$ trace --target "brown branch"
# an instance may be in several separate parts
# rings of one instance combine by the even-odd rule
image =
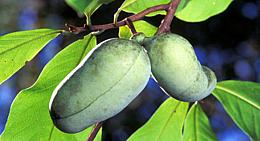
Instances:
[[[86,31],[86,25],[82,26],[84,27],[79,27],[72,25],[70,25],[66,23],[65,26],[67,29],[65,30],[75,34],[78,34],[82,32]]]
[[[95,138],[98,132],[102,126],[102,122],[98,123],[97,123],[89,136],[87,140],[88,141],[94,141]]]
[[[178,6],[180,2],[180,0],[172,0],[172,2],[168,5],[170,5],[168,9],[167,14],[159,27],[159,28],[156,34],[158,35],[159,34],[167,32],[170,32],[171,26],[172,21]]]
[[[137,34],[137,32],[134,26],[132,21],[128,18],[127,17],[125,21],[127,25],[131,31],[132,34],[135,35]]]
[[[103,31],[109,29],[117,28],[121,26],[123,26],[127,24],[125,20],[120,20],[122,21],[117,22],[117,24],[111,23],[99,25],[92,25],[89,27],[83,26],[85,27],[78,27],[71,25],[66,24],[66,26],[69,30],[67,31],[69,31],[76,34],[83,32],[101,31]],[[157,11],[164,10],[168,10],[170,5],[168,4],[164,4],[162,5],[158,5],[147,9],[142,11],[141,12],[131,16],[130,16],[125,19],[128,19],[133,22],[141,19],[148,14]]]

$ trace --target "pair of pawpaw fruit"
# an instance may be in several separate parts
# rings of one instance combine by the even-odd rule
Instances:
[[[169,95],[179,100],[191,102],[197,101],[202,99],[209,95],[216,85],[216,78],[214,72],[199,63],[193,49],[192,45],[185,39],[177,34],[169,33],[165,33],[151,38],[147,38],[142,34],[135,36],[132,40],[120,39],[116,38],[107,40],[97,45],[83,60],[57,87],[53,93],[50,105],[50,114],[55,125],[61,130],[68,133],[75,133],[81,131],[98,122],[103,121],[115,115],[124,109],[145,87],[149,79],[151,72],[163,90]]]

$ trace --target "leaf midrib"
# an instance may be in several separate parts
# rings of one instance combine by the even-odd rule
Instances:
[[[53,124],[50,132],[50,135],[48,139],[48,141],[51,141],[51,138],[54,130],[54,126]]]
[[[194,127],[195,137],[195,141],[199,140],[198,139],[197,131],[198,127],[196,126],[198,126],[197,121],[197,112],[198,108],[197,110],[198,106],[197,108],[198,105],[193,105],[195,106],[194,109],[195,107],[194,112],[194,123],[195,129]]]
[[[86,51],[88,48],[88,46],[94,36],[91,34],[89,39],[86,44],[85,48],[81,55],[81,59],[78,61],[77,65],[86,57],[84,55]]]
[[[217,84],[216,88],[231,94],[231,95],[235,96],[245,102],[251,105],[257,109],[260,110],[260,106],[259,106],[247,99],[242,96],[241,96],[234,91],[231,90],[218,85]]]
[[[50,33],[39,36],[35,37],[37,38],[33,38],[29,40],[28,40],[17,45],[2,52],[0,52],[0,56],[5,53],[18,48],[21,47],[21,46],[31,42],[32,41],[37,40],[43,37],[47,37],[46,36],[61,32],[62,31],[52,31],[54,32],[50,32]]]
[[[168,118],[162,129],[160,130],[159,135],[156,140],[156,141],[160,141],[160,138],[165,129],[169,122],[171,118],[174,114],[177,109],[181,103],[179,100],[178,102],[174,108],[174,109]]]

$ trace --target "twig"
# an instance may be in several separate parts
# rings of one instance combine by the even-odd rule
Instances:
[[[132,22],[129,18],[125,18],[127,19],[125,21],[127,25],[130,29],[133,35],[136,35],[137,33],[137,32]]]
[[[159,28],[156,34],[158,35],[159,34],[167,32],[170,32],[171,26],[172,21],[175,13],[180,2],[180,0],[172,0],[172,2],[168,5],[170,5],[168,9],[167,14],[159,27]]]
[[[67,28],[66,31],[68,31],[72,33],[77,34],[81,33],[81,32],[86,30],[86,26],[85,23],[83,27],[79,27],[72,25],[66,23],[65,26]]]
[[[102,122],[98,123],[97,123],[89,136],[87,140],[88,141],[94,141],[95,138],[98,132],[102,126]]]
[[[111,23],[99,25],[92,25],[89,27],[83,26],[85,27],[78,27],[71,25],[66,24],[70,32],[77,34],[83,32],[101,31],[104,31],[108,29],[119,28],[117,27],[123,26],[127,24],[125,20],[120,20],[122,21],[117,22],[117,24]],[[164,10],[168,10],[169,8],[169,4],[162,4],[164,5],[159,5],[149,8],[134,15],[128,17],[126,18],[133,22],[141,19],[148,14],[157,11]]]

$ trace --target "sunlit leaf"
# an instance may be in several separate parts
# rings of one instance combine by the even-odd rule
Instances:
[[[116,23],[118,19],[118,17],[120,13],[123,9],[127,7],[133,3],[137,1],[138,0],[125,0],[121,6],[120,5],[120,9],[119,7],[117,11],[114,15],[114,23]]]
[[[191,22],[198,22],[203,21],[209,18],[222,12],[227,9],[227,8],[233,0],[190,0],[184,8],[176,13],[177,18],[178,18],[184,21]]]
[[[91,128],[85,130],[85,131],[75,134],[67,134],[62,132],[55,127],[51,119],[49,112],[49,101],[52,93],[55,88],[66,75],[77,66],[82,59],[96,44],[96,38],[92,35],[88,35],[83,39],[75,42],[67,47],[55,56],[44,68],[38,79],[33,86],[21,91],[15,99],[11,107],[10,113],[8,119],[5,129],[1,137],[1,141],[85,141],[87,138],[91,130]]]
[[[140,128],[132,135],[130,137],[127,141],[181,141],[182,135],[182,129],[188,107],[188,103],[179,101],[172,98],[168,98],[159,108],[146,124]]]
[[[252,140],[256,141],[260,140],[260,107],[260,84],[258,83],[251,82],[235,81],[225,81],[218,83],[218,84],[216,88],[213,92],[213,94],[223,105],[225,109],[238,126],[250,136]]]
[[[1,36],[0,37],[0,84],[1,84],[26,64],[27,61],[29,61],[38,54],[41,49],[49,42],[56,37],[61,33],[61,30],[43,29],[38,29],[36,30],[32,30],[15,32]]]
[[[156,27],[152,25],[145,21],[141,21],[143,20],[139,21],[133,22],[134,25],[136,30],[138,31],[136,32],[143,32],[147,37],[151,37],[152,36],[156,33],[157,29]],[[119,29],[119,37],[122,38],[129,39],[132,35],[131,31],[130,30],[127,26],[121,26]]]
[[[183,137],[183,141],[217,141],[216,137],[210,126],[209,120],[208,119],[206,115],[198,103],[194,104],[193,105],[190,109],[185,120]]]
[[[181,0],[181,1],[176,12],[176,17],[184,21],[191,22],[198,22],[203,21],[226,10],[232,1],[233,0]],[[162,4],[166,4],[170,2],[172,0],[151,0],[148,2],[145,0],[131,0],[131,3],[128,3],[121,6],[115,16],[116,17],[118,16],[119,12],[123,10],[123,11],[131,13],[137,13],[154,6]],[[167,13],[164,11],[156,11],[146,16],[152,16],[156,15],[161,14],[165,15]]]
[[[118,10],[116,14],[118,15],[121,11],[124,11],[130,13],[135,13],[135,14],[140,12],[148,8],[159,5],[163,4],[167,4],[171,2],[171,0],[149,0],[149,2],[148,2],[145,0],[127,0],[130,1],[126,3],[121,6]],[[164,15],[167,13],[163,10],[161,11],[156,11],[151,13],[145,16],[154,16],[159,14]],[[181,0],[181,1],[178,7],[177,11],[181,10],[186,4],[189,0]],[[114,17],[116,17],[115,15]]]

